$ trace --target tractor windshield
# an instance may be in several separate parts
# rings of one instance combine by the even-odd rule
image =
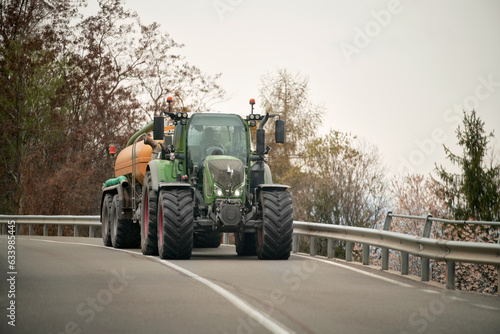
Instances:
[[[210,114],[196,114],[191,117],[187,131],[187,146],[188,168],[191,172],[193,167],[196,164],[200,169],[205,158],[210,155],[226,155],[235,157],[241,160],[245,166],[247,164],[248,136],[245,124],[239,115],[227,114]]]

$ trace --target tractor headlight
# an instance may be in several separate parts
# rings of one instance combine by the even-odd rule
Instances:
[[[214,184],[214,190],[215,196],[219,197],[223,197],[224,195],[224,190],[216,184]]]
[[[240,197],[243,193],[244,188],[244,184],[241,185],[235,189],[233,193],[233,197]]]

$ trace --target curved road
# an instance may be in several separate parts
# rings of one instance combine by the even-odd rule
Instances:
[[[217,249],[195,249],[190,261],[163,261],[156,257],[143,256],[138,249],[120,250],[103,247],[101,239],[57,237],[17,236],[16,243],[15,299],[8,297],[10,286],[7,263],[7,236],[0,236],[0,304],[2,311],[0,333],[248,333],[498,333],[500,329],[500,298],[445,290],[392,274],[336,260],[332,261],[300,255],[292,255],[288,261],[262,261],[252,257],[237,257],[233,246],[222,246]],[[15,327],[8,325],[8,302],[15,300]]]

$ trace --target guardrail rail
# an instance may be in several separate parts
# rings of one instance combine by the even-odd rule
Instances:
[[[482,243],[431,239],[430,235],[433,221],[451,224],[486,225],[493,226],[500,226],[500,222],[470,221],[462,221],[434,218],[430,215],[424,217],[418,216],[395,214],[389,211],[382,230],[364,228],[341,225],[322,224],[302,222],[294,222],[293,252],[298,252],[298,235],[310,236],[310,256],[316,256],[316,238],[324,238],[328,239],[327,254],[328,259],[334,257],[335,240],[344,241],[346,245],[346,261],[352,261],[353,243],[362,244],[362,265],[369,265],[370,246],[382,248],[381,270],[389,270],[389,249],[401,251],[401,275],[408,275],[409,259],[409,254],[421,257],[421,281],[429,281],[430,271],[430,259],[438,261],[445,261],[447,266],[447,289],[455,289],[455,262],[473,263],[497,266],[498,275],[497,284],[497,291],[500,291],[500,236],[497,243]],[[425,221],[421,236],[413,236],[389,231],[393,218],[400,218]]]
[[[382,248],[381,270],[389,270],[389,249],[401,251],[401,275],[408,275],[409,254],[421,257],[421,281],[429,281],[430,271],[430,259],[438,261],[445,261],[447,265],[447,289],[455,289],[455,262],[476,263],[496,266],[500,278],[500,236],[497,244],[431,239],[430,234],[433,222],[440,222],[450,224],[460,224],[500,226],[500,222],[468,221],[459,221],[435,218],[429,215],[425,217],[399,214],[394,214],[389,211],[386,217],[382,230],[339,225],[323,224],[295,221],[292,251],[298,253],[298,239],[300,235],[310,236],[310,256],[316,256],[316,238],[324,238],[328,240],[327,257],[333,259],[335,241],[344,241],[346,245],[346,261],[352,261],[353,243],[362,244],[362,265],[369,265],[370,246]],[[7,234],[7,225],[9,221],[16,221],[16,233],[19,234],[19,227],[23,224],[29,224],[29,236],[34,234],[34,224],[44,224],[43,236],[48,236],[48,225],[58,225],[58,236],[62,236],[62,225],[74,225],[74,236],[78,236],[79,226],[87,226],[89,230],[89,237],[95,237],[94,228],[101,225],[100,216],[37,216],[15,215],[0,215],[0,230],[2,234]],[[393,218],[400,218],[424,221],[422,236],[414,236],[390,231],[391,222]],[[224,243],[228,242],[227,232],[224,236]]]
[[[58,225],[58,236],[63,236],[62,225],[74,225],[74,236],[79,237],[79,226],[87,226],[89,230],[89,237],[94,237],[95,235],[94,231],[97,226],[101,227],[100,216],[81,216],[59,215],[0,215],[0,222],[1,228],[0,230],[2,234],[6,234],[8,221],[15,221],[16,225],[16,233],[19,234],[19,229],[22,224],[29,224],[29,235],[34,235],[34,225],[44,224],[43,235],[48,237],[48,225]]]

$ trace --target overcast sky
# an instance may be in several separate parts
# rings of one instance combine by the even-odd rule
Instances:
[[[192,64],[211,74],[223,73],[220,83],[227,91],[229,100],[215,107],[222,112],[246,112],[251,96],[257,100],[261,75],[285,68],[308,77],[312,101],[326,105],[323,134],[331,128],[363,137],[378,148],[390,173],[413,172],[427,174],[433,170],[435,162],[446,163],[442,143],[453,146],[456,141],[455,130],[461,119],[463,109],[477,111],[488,131],[495,130],[498,151],[500,143],[500,1],[439,1],[409,0],[380,1],[218,0],[126,0],[126,7],[137,11],[144,23],[156,21],[178,42],[186,44],[182,52]]]

